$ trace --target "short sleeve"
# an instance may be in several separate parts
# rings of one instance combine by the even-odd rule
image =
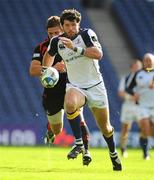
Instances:
[[[119,83],[118,91],[125,91],[125,77],[122,77]]]
[[[97,47],[101,49],[102,48],[99,42],[96,34],[93,30],[89,29],[85,29],[87,30],[84,30],[81,36],[82,36],[84,42],[87,47],[92,47],[93,46]]]
[[[58,39],[59,41],[58,37],[54,37],[56,38],[52,38],[50,41],[50,43],[47,50],[48,52],[51,56],[55,56],[58,52],[58,47],[57,49],[58,45]]]
[[[40,50],[40,45],[36,46],[33,53],[32,60],[37,60],[41,62],[43,57],[42,56]]]

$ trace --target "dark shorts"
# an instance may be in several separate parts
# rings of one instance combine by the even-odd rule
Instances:
[[[53,115],[57,113],[62,109],[63,109],[64,101],[64,93],[60,94],[55,94],[49,95],[47,94],[43,95],[43,103],[42,101],[44,109],[48,115]]]
[[[63,109],[64,101],[65,92],[66,86],[66,81],[67,77],[66,73],[62,73],[61,75],[60,73],[60,77],[58,82],[56,86],[55,87],[50,89],[51,88],[44,88],[42,103],[43,103],[43,106],[45,110],[48,115],[53,115],[57,113],[62,109]]]

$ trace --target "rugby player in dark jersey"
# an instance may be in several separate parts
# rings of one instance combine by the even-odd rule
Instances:
[[[47,118],[48,119],[47,130],[44,140],[45,140],[45,143],[52,144],[54,140],[56,135],[57,135],[62,131],[63,125],[63,121],[64,111],[63,109],[65,90],[67,78],[67,75],[64,63],[61,57],[57,54],[54,61],[53,67],[55,67],[59,72],[60,77],[58,82],[56,86],[53,88],[44,88],[42,104],[46,112]],[[49,44],[51,38],[60,34],[62,31],[60,27],[60,18],[57,16],[52,16],[48,18],[46,28],[48,36],[48,38],[36,46],[32,59],[29,70],[31,76],[41,76],[42,70],[42,64],[43,56],[46,51]],[[83,117],[82,110],[81,111],[81,126],[82,136],[84,144],[84,148],[88,150],[89,138],[89,131]],[[78,152],[74,157],[75,159],[80,152]],[[91,161],[91,157],[90,156],[90,160],[89,163]],[[83,164],[85,164],[84,162],[83,160]]]

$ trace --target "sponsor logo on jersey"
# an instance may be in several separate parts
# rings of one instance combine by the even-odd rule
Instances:
[[[34,53],[33,56],[33,58],[40,57],[40,53]]]
[[[93,42],[96,42],[97,40],[98,39],[94,36],[91,37]]]
[[[73,61],[83,56],[81,55],[77,56],[75,56],[65,60],[67,62]]]

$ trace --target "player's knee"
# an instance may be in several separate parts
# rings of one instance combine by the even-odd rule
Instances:
[[[104,126],[103,132],[104,136],[108,137],[112,136],[114,132],[114,128],[111,126],[106,126],[105,128]]]
[[[65,103],[65,108],[66,112],[71,113],[75,112],[76,110],[76,103],[73,101],[68,101],[66,102]]]

